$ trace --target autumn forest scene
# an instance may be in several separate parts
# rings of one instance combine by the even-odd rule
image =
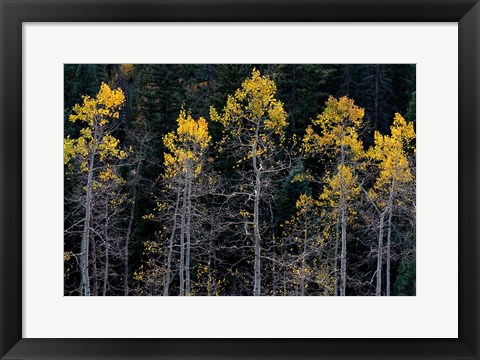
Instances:
[[[416,66],[412,64],[64,64],[64,296],[416,296]]]

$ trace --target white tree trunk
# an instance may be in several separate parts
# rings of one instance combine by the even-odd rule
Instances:
[[[260,174],[261,173],[257,172],[256,177],[256,181],[254,201],[254,225],[255,250],[254,271],[254,286],[253,295],[257,296],[261,295],[261,237],[259,229],[259,209],[260,195],[261,187]]]
[[[386,295],[390,297],[391,279],[391,227],[392,213],[392,209],[390,208],[389,216],[388,221],[387,240],[386,259]]]
[[[384,219],[386,212],[387,211],[381,212],[380,219],[379,229],[378,244],[377,267],[376,276],[376,296],[381,296],[382,282],[382,277],[383,255],[383,235]]]
[[[346,296],[346,245],[346,229],[347,225],[346,220],[346,207],[345,192],[343,174],[343,168],[345,164],[345,158],[344,149],[342,145],[341,152],[341,157],[340,180],[340,197],[341,219],[341,277],[340,296]]]
[[[334,265],[334,290],[335,296],[338,296],[338,251],[339,235],[338,222],[338,218],[336,214],[335,219],[335,244]]]
[[[387,233],[387,246],[386,253],[387,251],[386,258],[387,265],[386,274],[386,295],[390,297],[391,285],[391,237],[392,221],[393,205],[394,195],[396,183],[396,174],[392,180],[392,184],[389,198],[388,209],[389,213]]]
[[[80,295],[83,296],[90,296],[90,292],[89,265],[89,253],[90,231],[92,204],[93,177],[94,169],[94,164],[96,152],[96,134],[94,134],[94,144],[91,152],[88,166],[88,170],[86,190],[85,211],[84,225],[83,230],[81,246],[80,265],[81,274]]]
[[[175,206],[175,210],[173,220],[173,226],[172,231],[169,238],[169,243],[167,259],[167,266],[166,273],[164,281],[164,287],[163,296],[169,296],[169,287],[171,279],[171,267],[173,251],[173,246],[177,225],[177,221],[179,206],[180,198],[180,194],[181,193],[177,192],[177,197]]]
[[[105,253],[104,277],[102,295],[106,296],[107,287],[108,283],[109,261],[109,244],[108,231],[109,227],[108,216],[108,202],[109,198],[107,193],[105,204],[105,227],[104,231]]]
[[[179,295],[184,297],[185,293],[185,241],[186,219],[187,195],[187,188],[186,183],[183,190],[181,214],[181,218],[180,249],[180,288]]]
[[[192,195],[192,185],[191,183],[192,181],[190,177],[187,182],[187,203],[186,218],[187,222],[186,235],[186,255],[185,264],[186,282],[185,291],[186,295],[190,295],[191,288],[190,277],[191,248],[191,231],[192,233],[191,224],[191,209],[192,203],[191,199]]]
[[[261,188],[261,171],[257,162],[258,127],[257,124],[257,130],[255,136],[255,142],[253,146],[253,155],[252,153],[253,168],[255,175],[254,205],[254,218],[253,222],[254,232],[255,248],[254,271],[254,283],[253,296],[261,296],[261,237],[259,227],[260,222],[259,219],[259,208]]]
[[[307,246],[308,237],[307,220],[307,214],[305,213],[304,221],[305,219],[304,239],[302,256],[301,265],[301,269],[300,290],[300,296],[304,296],[305,294],[305,279],[306,273],[305,275],[306,270],[306,266]]]

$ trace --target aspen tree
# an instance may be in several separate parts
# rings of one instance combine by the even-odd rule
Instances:
[[[254,253],[253,284],[252,294],[257,297],[262,293],[261,286],[262,233],[264,229],[264,220],[261,214],[262,201],[266,201],[271,196],[269,187],[272,182],[268,180],[288,166],[281,161],[280,154],[283,150],[282,144],[284,139],[287,115],[283,107],[283,103],[275,99],[276,89],[276,83],[266,76],[262,76],[258,70],[254,69],[250,77],[245,80],[240,87],[233,95],[229,95],[225,107],[220,114],[212,107],[210,113],[211,119],[222,124],[224,128],[223,150],[236,160],[235,172],[241,180],[231,195],[238,195],[245,205],[245,209],[240,210],[240,215],[246,237],[252,241]]]
[[[76,104],[73,108],[73,112],[68,119],[72,122],[79,121],[86,126],[80,130],[80,136],[76,139],[64,138],[64,165],[78,166],[80,172],[86,175],[83,187],[85,193],[83,226],[80,255],[80,263],[81,279],[79,293],[85,296],[91,295],[89,271],[89,262],[92,213],[93,205],[92,201],[95,179],[103,171],[109,160],[118,160],[126,157],[126,153],[120,149],[120,142],[110,132],[108,125],[119,119],[119,112],[125,99],[121,89],[113,90],[103,82],[96,97],[84,96],[82,105]],[[71,163],[72,158],[76,160],[75,165]]]
[[[205,160],[205,154],[211,138],[208,132],[208,124],[204,118],[195,119],[182,109],[177,120],[177,129],[164,137],[164,144],[167,150],[164,156],[165,173],[163,178],[167,184],[167,191],[175,191],[175,208],[172,221],[173,225],[169,239],[167,266],[164,290],[164,295],[168,295],[168,291],[171,278],[171,266],[173,251],[173,242],[176,236],[177,229],[179,225],[180,237],[180,295],[191,295],[191,254],[193,227],[192,223],[195,209],[194,198],[198,196],[200,187],[198,182],[202,172]],[[180,217],[179,224],[177,218]]]
[[[346,296],[347,262],[347,207],[350,195],[354,190],[354,181],[349,180],[355,177],[354,170],[358,163],[364,155],[362,142],[358,137],[358,132],[362,126],[364,110],[353,103],[355,102],[347,97],[335,98],[331,96],[327,101],[325,110],[313,121],[313,125],[307,127],[303,142],[303,149],[306,155],[320,155],[333,157],[336,163],[334,172],[327,182],[330,189],[333,195],[338,195],[338,201],[333,204],[338,206],[341,232],[340,279],[340,296]]]
[[[392,135],[383,135],[376,131],[374,136],[375,142],[366,155],[371,159],[375,161],[378,167],[379,173],[374,186],[368,193],[369,197],[374,204],[380,217],[378,243],[377,274],[376,295],[380,296],[382,292],[383,243],[383,232],[385,217],[387,217],[386,271],[386,295],[389,296],[391,291],[391,248],[392,218],[395,202],[395,198],[400,196],[402,186],[414,181],[411,171],[408,159],[408,148],[410,144],[416,137],[414,127],[412,122],[408,122],[398,113],[396,113],[393,124],[390,129]]]

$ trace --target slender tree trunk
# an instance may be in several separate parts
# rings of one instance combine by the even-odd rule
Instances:
[[[177,196],[173,221],[173,226],[172,231],[170,235],[167,259],[167,265],[165,278],[164,283],[164,287],[163,296],[169,296],[169,287],[171,279],[171,267],[173,251],[173,244],[177,226],[177,221],[178,213],[180,198],[180,194],[181,193],[177,192]]]
[[[307,246],[308,233],[307,226],[307,216],[305,211],[305,216],[304,218],[305,222],[304,239],[303,250],[302,254],[301,269],[300,290],[300,295],[303,296],[305,295],[305,276],[306,266]]]
[[[105,249],[105,259],[104,274],[103,285],[102,296],[106,296],[107,287],[108,283],[109,259],[109,244],[108,231],[109,227],[108,218],[108,202],[109,198],[107,194],[105,204],[105,227],[104,231]]]
[[[377,269],[376,286],[376,296],[381,296],[382,282],[382,277],[383,255],[383,237],[384,219],[386,212],[387,211],[381,212],[380,219],[379,229],[378,244]]]
[[[106,294],[108,283],[109,262],[109,249],[110,245],[108,241],[108,239],[106,243],[105,263],[104,276],[103,291],[102,295],[105,296],[106,296]]]
[[[93,291],[93,296],[98,296],[98,280],[97,273],[98,275],[97,268],[97,250],[95,237],[91,236],[90,239],[92,250],[92,271]]]
[[[255,250],[254,273],[254,288],[253,295],[258,297],[261,293],[261,237],[259,229],[259,207],[260,191],[261,191],[260,187],[261,180],[259,171],[256,175],[256,181],[254,203],[254,224]]]
[[[272,273],[272,296],[276,296],[277,288],[277,280],[276,259],[276,254],[274,249],[271,256],[273,258],[271,271]],[[275,249],[275,226],[274,215],[271,202],[270,198],[268,202],[269,206],[270,216],[270,220],[272,235],[272,248]]]
[[[334,285],[335,296],[338,296],[338,250],[339,236],[338,221],[338,217],[336,214],[335,219],[335,245],[334,266],[334,276],[335,280]]]
[[[86,193],[84,226],[83,230],[81,246],[80,266],[81,274],[80,295],[86,296],[90,296],[90,283],[88,267],[89,267],[89,254],[90,232],[92,203],[93,178],[94,168],[94,164],[96,152],[97,134],[94,134],[94,138],[93,140],[94,144],[90,155],[87,179]]]
[[[390,296],[391,280],[391,227],[392,213],[392,209],[390,207],[388,222],[387,235],[387,239],[386,260],[386,296]]]
[[[192,232],[191,225],[191,197],[192,185],[191,183],[193,179],[189,178],[187,184],[187,210],[186,217],[187,215],[186,242],[186,258],[185,263],[186,283],[185,287],[186,295],[190,295],[190,286],[191,288],[190,279],[190,273],[191,251],[191,230]]]
[[[214,225],[215,223],[215,212],[212,210],[215,208],[215,204],[213,198],[212,199],[210,215],[210,231],[208,239],[208,280],[207,295],[210,296],[214,295],[216,293],[217,287],[216,289],[217,283],[213,277],[213,273],[212,269],[214,265],[213,264],[215,257],[215,249],[214,245],[215,237],[215,233],[214,235],[215,229]]]
[[[254,229],[255,247],[254,272],[254,283],[253,296],[261,296],[261,237],[259,227],[260,222],[259,219],[259,209],[261,186],[261,173],[257,163],[257,158],[258,130],[258,124],[257,129],[255,136],[255,143],[253,149],[253,154],[252,158],[255,175],[254,205],[254,218],[253,225]]]
[[[183,190],[181,216],[181,222],[180,245],[180,290],[179,295],[184,297],[185,293],[185,241],[186,219],[187,197],[187,185],[186,183],[188,174],[185,174],[185,182]]]
[[[340,296],[345,296],[346,294],[346,239],[346,205],[344,184],[343,175],[343,170],[345,162],[345,155],[343,145],[341,151],[341,157],[340,180],[340,197],[341,219],[341,277]]]
[[[391,236],[392,220],[393,206],[394,194],[396,183],[396,176],[394,176],[392,180],[392,185],[390,193],[388,206],[389,214],[388,220],[387,237],[387,247],[386,252],[387,250],[386,259],[387,264],[386,275],[386,295],[390,297],[391,283]]]
[[[341,282],[340,295],[345,297],[346,293],[346,211],[344,201],[344,196],[343,185],[342,188],[342,205],[341,236]]]
[[[128,296],[129,290],[128,282],[129,280],[129,247],[132,227],[133,225],[134,213],[135,205],[136,191],[135,186],[132,192],[132,203],[130,211],[129,220],[127,228],[124,251],[124,280],[123,278],[124,285],[124,296]]]

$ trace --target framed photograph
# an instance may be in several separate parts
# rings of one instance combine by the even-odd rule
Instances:
[[[0,359],[72,358],[79,359],[335,358],[479,359],[479,272],[478,203],[480,7],[477,1],[276,1],[57,1],[25,2],[2,0],[0,131],[1,267]]]

